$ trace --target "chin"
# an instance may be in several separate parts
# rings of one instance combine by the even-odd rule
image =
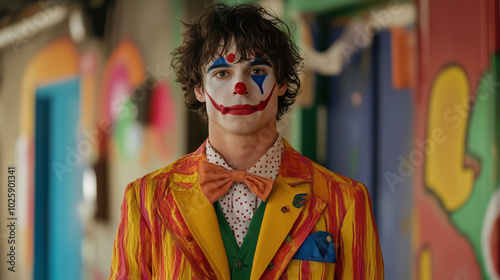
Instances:
[[[260,122],[256,121],[255,119],[241,116],[228,116],[230,117],[220,123],[220,124],[225,130],[234,134],[248,135],[254,133],[258,130]]]
[[[251,115],[229,115],[219,116],[212,121],[210,121],[229,133],[239,135],[249,135],[257,133],[260,129],[266,125],[276,117],[274,116],[264,116],[258,113],[255,113]]]

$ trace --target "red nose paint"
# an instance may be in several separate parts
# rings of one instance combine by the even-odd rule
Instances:
[[[238,94],[243,95],[247,92],[247,89],[245,84],[241,82],[237,82],[235,86],[235,90]]]

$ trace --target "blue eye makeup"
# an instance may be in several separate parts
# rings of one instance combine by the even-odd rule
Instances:
[[[213,70],[219,68],[228,68],[232,66],[227,62],[225,58],[221,57],[214,61],[214,63],[208,68],[207,73],[208,73]]]
[[[262,95],[264,94],[263,89],[263,83],[268,74],[263,74],[261,75],[252,75],[251,77],[254,82],[259,86],[260,91]],[[249,62],[248,67],[263,65],[266,66],[271,67],[270,63],[257,57],[253,61]]]
[[[257,66],[262,65],[267,66],[272,68],[271,64],[269,62],[258,57],[257,56],[254,60],[248,63],[248,67]]]

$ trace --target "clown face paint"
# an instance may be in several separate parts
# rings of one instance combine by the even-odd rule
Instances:
[[[270,122],[275,121],[278,97],[286,92],[286,85],[280,87],[277,83],[271,63],[260,57],[255,57],[247,61],[239,61],[233,46],[225,56],[216,59],[206,65],[206,73],[203,78],[204,88],[199,87],[195,89],[197,99],[202,102],[206,102],[209,124],[218,126],[229,132],[245,134],[252,133]]]
[[[267,76],[267,74],[262,74],[264,75],[258,75],[252,76],[253,81],[258,85],[260,90],[261,94],[264,94],[262,86],[264,81]],[[254,66],[263,65],[265,65],[271,67],[268,63],[264,61],[257,57],[258,58],[255,58],[253,62],[250,63]]]

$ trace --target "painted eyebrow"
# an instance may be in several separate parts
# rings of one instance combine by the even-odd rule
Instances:
[[[227,61],[222,57],[221,57],[214,61],[214,63],[208,68],[207,73],[208,73],[213,70],[219,68],[227,68],[231,67],[231,65],[227,63]]]
[[[248,67],[256,66],[261,65],[267,66],[272,68],[271,63],[266,60],[261,59],[257,57],[258,58],[256,58],[252,61],[248,63]]]

